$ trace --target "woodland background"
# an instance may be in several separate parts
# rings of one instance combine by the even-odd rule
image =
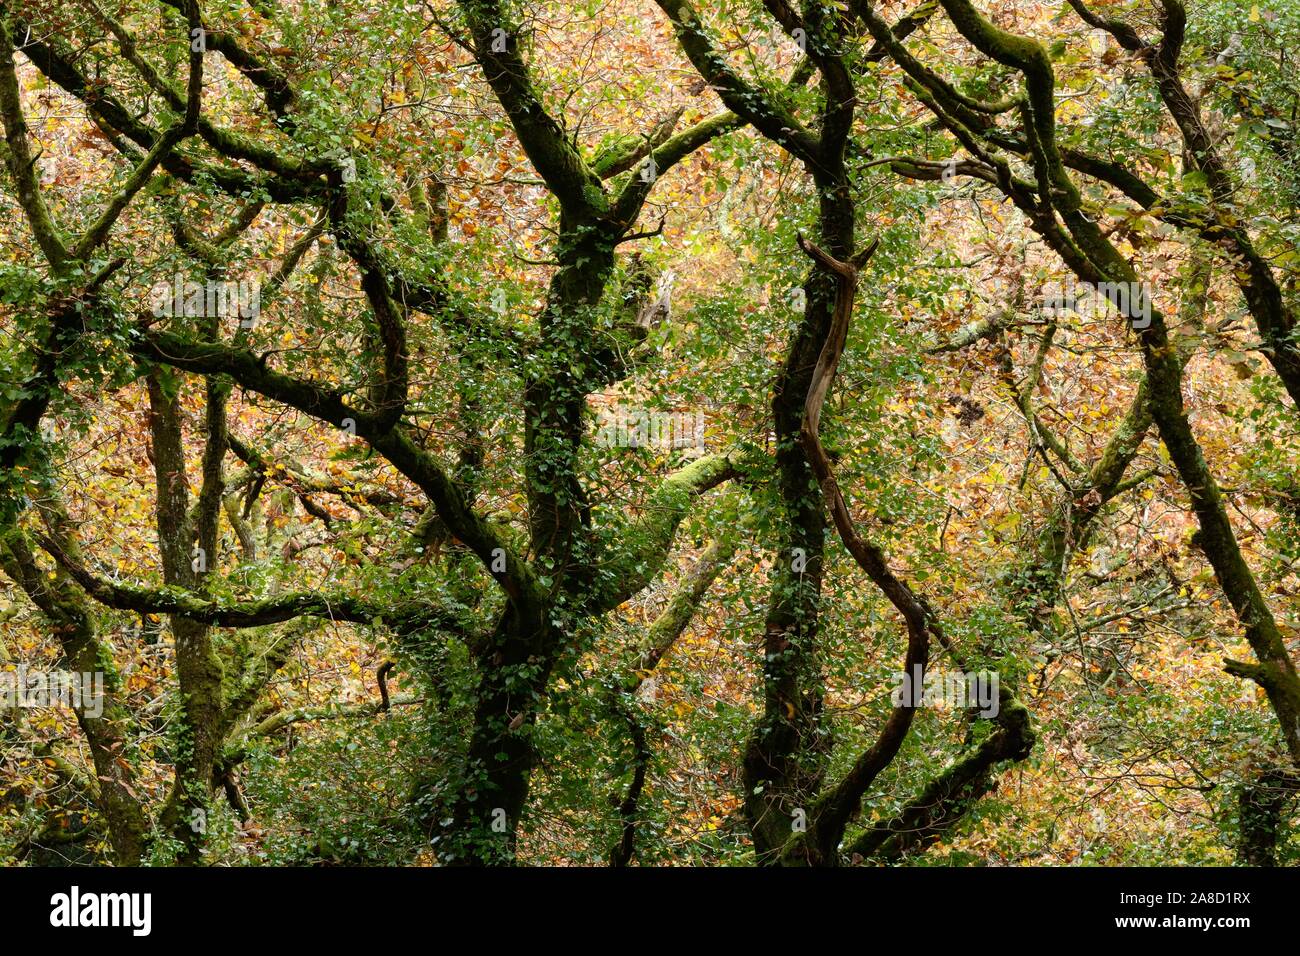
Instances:
[[[1300,4],[1292,0],[901,0],[610,0],[534,4],[469,0],[0,0],[0,204],[0,671],[104,673],[103,714],[57,707],[0,710],[0,858],[10,864],[1119,865],[1294,864],[1300,757],[1300,341],[1295,333],[1300,276]],[[997,672],[1000,713],[893,705],[897,674],[922,662],[934,673]],[[158,286],[252,282],[257,315],[158,314]],[[701,447],[609,440],[608,423],[628,414],[703,425]],[[1082,282],[1143,283],[1153,308],[1049,301]]]

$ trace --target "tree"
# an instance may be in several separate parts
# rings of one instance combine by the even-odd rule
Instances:
[[[945,0],[905,5],[740,2],[706,10],[685,0],[576,9],[466,0],[420,6],[274,3],[12,0],[0,6],[0,97],[7,195],[21,215],[4,227],[5,378],[0,568],[24,597],[18,627],[47,628],[65,668],[105,674],[103,706],[74,708],[91,767],[79,766],[54,730],[12,725],[17,764],[42,757],[99,822],[117,863],[213,860],[266,815],[248,795],[286,774],[259,755],[354,736],[401,759],[366,754],[362,786],[403,792],[372,832],[401,859],[490,866],[553,853],[621,865],[675,857],[673,807],[691,807],[704,857],[789,866],[901,861],[980,832],[1004,776],[1040,773],[1078,726],[1118,721],[1122,749],[1147,744],[1151,714],[1227,714],[1234,731],[1203,751],[1174,735],[1133,762],[1173,777],[1252,862],[1283,857],[1300,733],[1294,637],[1296,389],[1294,144],[1284,136],[1298,93],[1279,60],[1295,11],[1260,23],[1235,50],[1176,0],[1048,8]],[[1219,665],[1265,692],[1272,729],[1242,699],[1185,704],[1157,672],[1183,630],[1250,648]],[[652,704],[683,658],[688,683],[728,688],[715,707]],[[762,647],[724,665],[688,662],[696,630]],[[936,713],[922,688],[951,678],[994,695]],[[306,855],[366,854],[350,834],[308,836]],[[1260,189],[1238,161],[1268,154],[1280,189]],[[682,764],[708,783],[697,797],[673,789]],[[1062,801],[1076,797],[1088,774],[1049,787]],[[313,785],[350,757],[327,749]],[[1249,327],[1220,317],[1236,301]]]

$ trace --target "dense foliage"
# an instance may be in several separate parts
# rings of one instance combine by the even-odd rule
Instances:
[[[1293,0],[758,0],[526,3],[496,0],[0,0],[0,202],[0,677],[31,693],[0,713],[0,859],[30,863],[879,865],[1292,863],[1300,777],[1300,151],[1300,4]],[[59,674],[95,675],[97,694],[63,702],[38,699]]]

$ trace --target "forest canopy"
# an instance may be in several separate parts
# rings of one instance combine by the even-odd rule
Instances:
[[[591,0],[0,0],[0,861],[36,865],[1105,865],[1293,864],[1300,776],[1300,88],[1298,0]]]

